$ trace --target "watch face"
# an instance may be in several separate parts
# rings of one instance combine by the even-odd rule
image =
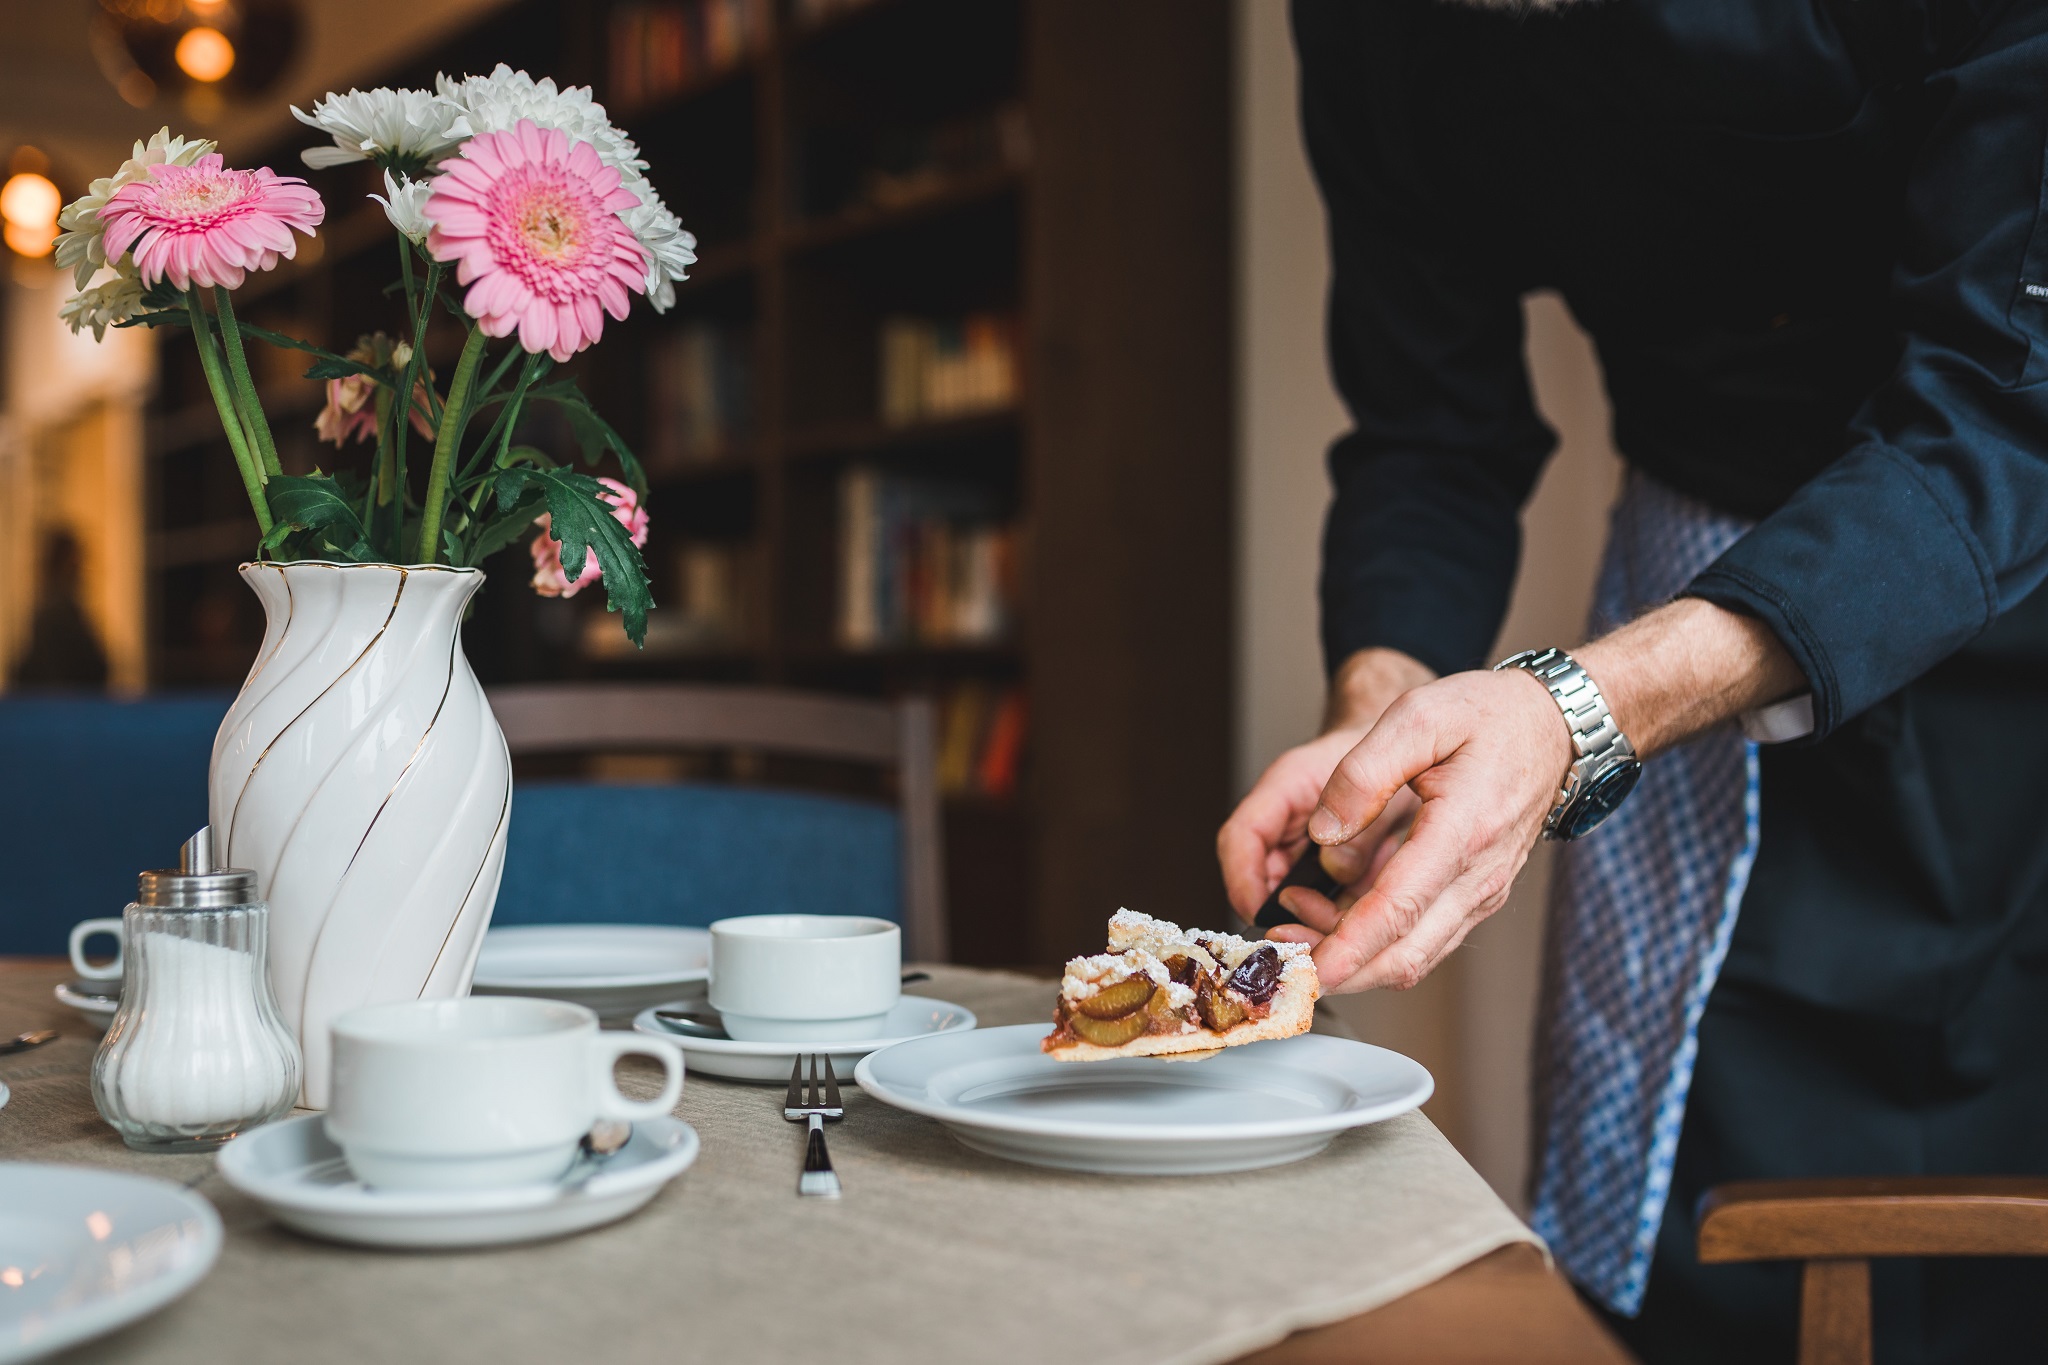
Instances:
[[[1580,838],[1604,822],[1621,804],[1641,777],[1642,764],[1632,759],[1607,769],[1587,784],[1567,816],[1560,831],[1561,837],[1568,840]]]

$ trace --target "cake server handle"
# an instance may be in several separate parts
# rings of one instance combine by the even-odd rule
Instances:
[[[1306,886],[1332,899],[1342,885],[1325,868],[1321,859],[1322,847],[1311,841],[1286,875],[1257,912],[1253,922],[1258,928],[1269,929],[1280,925],[1300,923],[1299,919],[1280,904],[1281,892],[1291,887]]]

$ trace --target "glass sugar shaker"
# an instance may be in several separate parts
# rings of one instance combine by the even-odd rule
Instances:
[[[93,1061],[92,1094],[101,1114],[133,1149],[163,1152],[206,1150],[290,1111],[300,1091],[303,1064],[296,1041],[281,1018],[267,975],[269,906],[258,896],[254,871],[215,867],[210,829],[201,829],[181,848],[179,868],[141,872],[138,899],[123,911],[125,975],[121,1004]]]

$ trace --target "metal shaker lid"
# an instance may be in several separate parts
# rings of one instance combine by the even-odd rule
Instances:
[[[256,874],[248,869],[221,868],[216,866],[210,827],[202,827],[181,848],[178,868],[144,871],[138,878],[138,904],[156,909],[205,909],[230,907],[256,903],[259,899]]]

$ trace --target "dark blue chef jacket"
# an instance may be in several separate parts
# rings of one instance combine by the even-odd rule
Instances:
[[[1329,666],[1368,646],[1393,646],[1444,672],[1482,665],[1502,620],[1519,553],[1518,513],[1555,441],[1530,401],[1520,297],[1555,288],[1596,342],[1625,459],[1678,490],[1760,522],[1687,591],[1770,624],[1812,687],[1817,735],[1764,756],[1762,850],[1708,1017],[1673,1192],[1642,1321],[1624,1329],[1650,1359],[1790,1358],[1797,1285],[1789,1268],[1696,1266],[1691,1201],[1718,1179],[1784,1175],[2048,1171],[2048,590],[2048,337],[2048,3],[1980,0],[1606,0],[1528,10],[1435,0],[1295,0],[1305,136],[1329,214],[1331,365],[1356,427],[1333,447],[1321,594]],[[2048,1302],[2048,1282],[2024,1265],[1977,1262],[1879,1268],[1880,1360],[1998,1359],[2009,1330],[2048,1341],[2048,1319],[2014,1301]]]

